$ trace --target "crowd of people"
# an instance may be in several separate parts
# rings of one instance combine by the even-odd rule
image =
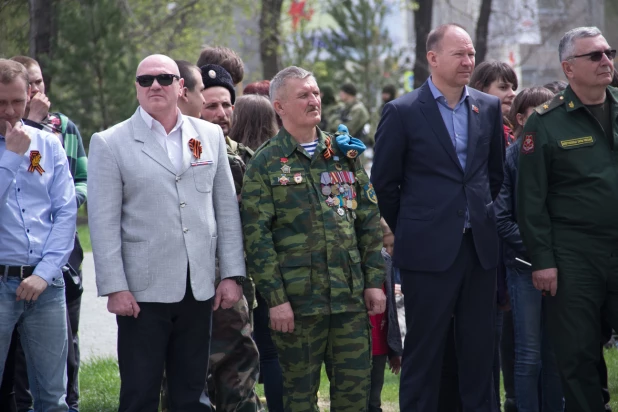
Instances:
[[[458,24],[444,24],[429,32],[426,53],[431,75],[420,88],[397,98],[394,85],[384,87],[371,174],[361,160],[369,142],[368,113],[353,83],[341,84],[337,101],[334,87],[318,85],[312,73],[295,65],[283,69],[272,79],[248,84],[237,97],[245,73],[241,57],[226,47],[205,47],[195,64],[158,54],[145,57],[136,68],[137,111],[128,119],[91,137],[87,158],[79,128],[64,114],[51,111],[39,62],[21,55],[0,62],[0,411],[79,411],[79,323],[83,253],[76,231],[77,209],[87,201],[98,294],[104,297],[118,324],[119,411],[264,411],[255,384],[263,382],[268,411],[317,411],[321,370],[324,366],[330,383],[330,411],[380,411],[385,369],[400,374],[399,408],[406,412],[539,412],[596,412],[609,409],[609,392],[602,346],[618,326],[618,265],[617,171],[618,129],[618,81],[613,63],[616,54],[596,27],[581,27],[566,32],[557,48],[567,81],[517,90],[519,81],[512,66],[495,60],[475,65],[475,49],[469,34]],[[398,295],[404,301],[405,329],[398,322]],[[505,400],[500,400],[500,376],[504,380]]]

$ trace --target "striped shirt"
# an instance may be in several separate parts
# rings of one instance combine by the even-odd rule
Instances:
[[[311,157],[313,157],[314,153],[318,143],[318,142],[317,138],[314,142],[308,143],[302,143],[300,144],[307,152],[310,156]]]

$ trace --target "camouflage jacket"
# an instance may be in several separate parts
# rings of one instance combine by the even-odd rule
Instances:
[[[254,153],[251,149],[233,140],[227,135],[226,140],[227,154],[234,181],[237,196],[241,193],[243,178],[246,168],[246,164],[250,160]]]
[[[231,170],[237,195],[240,195],[243,182],[244,174],[246,170],[246,163],[250,160],[254,153],[251,149],[233,140],[227,135],[226,140],[227,155]],[[243,293],[247,301],[249,309],[255,309],[257,306],[257,302],[255,296],[255,285],[253,280],[249,275],[243,285]]]
[[[283,127],[278,134],[258,149],[247,169],[244,180],[241,209],[248,271],[256,282],[256,286],[271,308],[289,301],[297,316],[365,311],[364,292],[365,288],[381,288],[384,281],[384,265],[381,255],[382,237],[375,194],[360,160],[347,159],[337,148],[332,136],[334,155],[325,160],[327,134],[319,131],[318,143],[313,159]],[[348,172],[348,181],[354,175],[354,210],[328,206],[324,192],[323,178],[331,172]]]

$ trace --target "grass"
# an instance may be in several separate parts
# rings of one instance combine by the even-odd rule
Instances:
[[[81,393],[80,412],[115,412],[118,408],[119,387],[120,382],[117,364],[115,359],[107,358],[96,358],[83,363],[80,370],[80,387]],[[393,412],[398,411],[399,376],[394,375],[386,369],[385,376],[385,383],[382,395],[382,409],[386,412]],[[609,382],[611,397],[611,405],[613,410],[618,410],[618,350],[614,349],[604,351],[609,373]],[[319,393],[321,411],[328,411],[329,382],[323,369]],[[263,385],[257,385],[256,390],[260,398],[264,399]]]

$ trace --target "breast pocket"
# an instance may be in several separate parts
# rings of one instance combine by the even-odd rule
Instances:
[[[208,164],[210,165],[191,166],[193,173],[194,180],[197,192],[207,193],[211,192],[213,186],[215,171],[215,164]]]
[[[298,216],[306,212],[311,204],[309,189],[305,174],[301,172],[296,172],[288,175],[276,174],[270,174],[269,177],[272,190],[272,194],[278,220],[283,223],[290,223],[295,220]]]
[[[608,165],[606,164],[603,151],[598,150],[599,144],[596,138],[589,136],[584,137],[564,139],[557,141],[558,149],[555,164],[558,169],[562,169],[569,175],[576,173],[583,177],[601,170]]]

